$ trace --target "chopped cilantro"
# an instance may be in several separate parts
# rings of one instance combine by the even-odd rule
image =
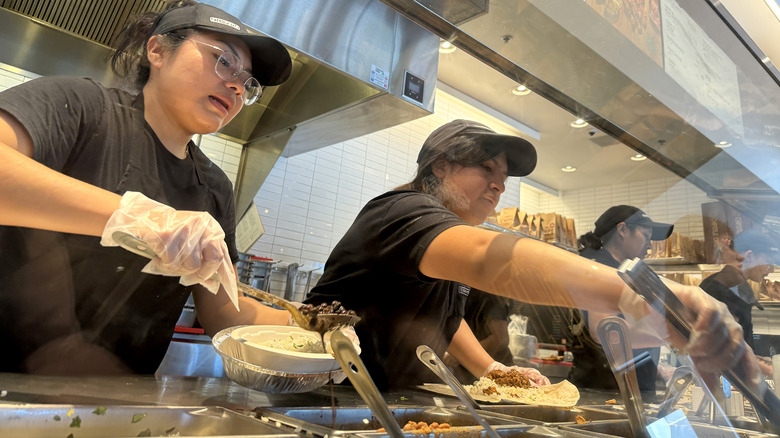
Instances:
[[[72,420],[69,426],[69,427],[74,428],[80,428],[81,424],[81,420],[79,416],[75,416],[77,417],[72,418]]]
[[[58,415],[54,415],[53,419],[55,420],[53,421],[61,421],[61,417]]]
[[[403,401],[407,401],[410,400],[408,397],[402,396],[399,398]]]
[[[135,414],[132,416],[132,420],[131,423],[134,423],[132,424],[139,422],[145,418],[147,414],[146,413],[142,413],[140,414]]]
[[[98,406],[92,413],[96,415],[105,415],[106,411],[106,407],[102,406]]]
[[[151,430],[148,428],[139,433],[137,436],[138,437],[151,437]]]

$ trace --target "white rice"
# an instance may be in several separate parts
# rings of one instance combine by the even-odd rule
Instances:
[[[322,341],[311,336],[299,335],[289,335],[289,336],[274,338],[265,340],[259,343],[260,345],[280,350],[308,353],[323,353]]]

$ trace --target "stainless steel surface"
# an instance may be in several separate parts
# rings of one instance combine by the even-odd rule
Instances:
[[[647,437],[646,424],[644,409],[636,375],[632,346],[625,321],[618,317],[611,316],[603,319],[599,322],[597,331],[600,341],[622,394],[633,436],[638,437]]]
[[[377,388],[349,339],[339,331],[335,331],[331,336],[331,345],[334,354],[352,384],[374,413],[389,435],[394,438],[403,437],[403,432],[382,398]]]
[[[299,264],[295,263],[291,263],[287,265],[286,278],[284,297],[288,301],[293,299],[295,293],[297,282]]]
[[[175,333],[163,360],[155,373],[161,375],[178,376],[220,377],[225,376],[222,360],[215,350],[209,337],[204,335],[187,335]]]
[[[279,421],[286,424],[293,424],[297,421],[305,429],[311,429],[313,425],[330,429],[335,434],[353,433],[358,431],[367,432],[375,431],[384,426],[370,409],[363,407],[273,407],[257,409],[258,416],[267,417],[274,421]],[[389,405],[388,409],[398,424],[406,424],[410,421],[432,423],[447,423],[453,427],[472,426],[480,425],[471,415],[463,411],[436,407],[406,406]],[[522,423],[521,419],[503,419],[489,418],[493,425],[501,425]]]
[[[628,421],[600,421],[579,425],[569,425],[561,426],[561,430],[566,432],[573,431],[584,431],[598,433],[594,436],[606,436],[631,437],[631,428]],[[732,438],[736,436],[747,438],[766,438],[777,437],[775,435],[747,430],[734,429],[730,427],[718,426],[693,422],[692,420],[691,424],[692,428],[698,437],[716,438]]]
[[[177,407],[143,406],[89,406],[67,405],[34,405],[0,405],[0,434],[4,437],[44,438],[74,436],[80,438],[103,437],[172,436],[188,437],[201,436],[217,437],[222,436],[241,436],[298,437],[296,433],[290,433],[245,414],[218,407],[189,406]]]
[[[243,386],[259,391],[282,394],[308,392],[325,385],[332,378],[329,372],[305,374],[301,373],[287,373],[263,368],[243,361],[241,351],[236,340],[229,334],[239,326],[225,329],[217,333],[212,340],[214,348],[222,359],[225,373],[231,380]]]
[[[647,301],[649,305],[664,316],[669,324],[685,339],[689,339],[692,333],[691,325],[696,319],[692,313],[660,279],[658,275],[646,264],[638,259],[624,261],[618,269],[618,274],[630,287]],[[722,372],[723,376],[748,399],[755,411],[759,421],[769,430],[780,433],[780,398],[774,394],[762,378],[757,384],[751,384],[747,382],[743,364],[737,364],[734,369],[727,369]]]
[[[420,361],[430,369],[449,386],[465,406],[476,421],[484,428],[487,435],[494,438],[498,437],[496,431],[481,417],[477,411],[480,407],[477,403],[459,382],[455,376],[450,372],[446,366],[431,348],[425,345],[421,345],[416,348],[416,353]]]
[[[575,423],[577,416],[581,416],[587,421],[612,420],[627,419],[625,412],[606,410],[594,408],[580,408],[566,409],[542,406],[524,405],[485,405],[481,407],[481,415],[486,416],[495,415],[504,418],[519,418],[525,421],[536,422],[540,422],[544,424]]]
[[[672,412],[680,398],[682,396],[693,381],[694,375],[691,369],[685,366],[679,366],[674,372],[668,383],[666,391],[655,416],[660,418],[665,416]]]

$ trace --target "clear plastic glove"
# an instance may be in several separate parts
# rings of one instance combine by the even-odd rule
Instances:
[[[102,234],[101,246],[119,246],[112,237],[114,232],[121,231],[132,235],[144,241],[158,256],[150,261],[143,269],[144,273],[169,276],[179,276],[181,284],[187,286],[200,283],[213,293],[217,293],[221,284],[238,310],[238,296],[235,273],[224,238],[225,234],[218,222],[207,212],[179,211],[150,199],[138,192],[127,192],[122,198],[118,209],[112,214]]]
[[[689,308],[696,317],[695,321],[691,322],[692,331],[689,341],[685,339],[667,325],[664,317],[650,308],[642,298],[628,288],[621,297],[619,305],[630,326],[639,325],[655,332],[656,336],[667,341],[674,347],[680,349],[683,354],[689,355],[711,388],[717,384],[717,375],[723,370],[736,367],[741,370],[745,381],[751,384],[758,384],[760,377],[757,361],[752,351],[745,343],[741,327],[734,319],[724,304],[716,300],[698,287],[683,285],[663,278],[664,283],[673,291],[685,306]],[[632,339],[634,335],[634,327],[632,327]]]
[[[507,366],[497,361],[495,361],[489,365],[483,375],[484,378],[492,371],[496,370],[508,372],[514,369],[529,379],[533,386],[537,386],[550,385],[550,382],[548,378],[540,373],[537,369],[531,368],[526,368],[515,366]]]

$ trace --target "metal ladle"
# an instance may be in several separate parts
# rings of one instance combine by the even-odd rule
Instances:
[[[639,389],[627,325],[622,318],[611,316],[603,319],[599,322],[597,332],[616,379],[623,398],[633,437],[649,437],[645,425],[644,407]]]
[[[303,328],[323,335],[329,331],[342,326],[354,326],[361,318],[356,315],[351,315],[328,313],[320,313],[313,316],[304,315],[294,304],[282,298],[265,291],[257,289],[237,281],[237,288],[243,293],[279,306],[288,311],[297,325]],[[138,255],[151,259],[157,258],[157,254],[142,240],[128,233],[117,231],[111,237],[123,248]]]
[[[402,438],[404,433],[382,397],[349,338],[339,331],[333,331],[330,340],[331,348],[342,369],[361,397],[367,404],[389,435],[394,438]]]
[[[498,434],[486,420],[478,414],[477,410],[481,408],[450,371],[434,351],[429,347],[425,345],[421,345],[417,347],[416,353],[421,362],[430,369],[449,386],[475,419],[485,430],[488,436],[492,438],[499,438]]]

